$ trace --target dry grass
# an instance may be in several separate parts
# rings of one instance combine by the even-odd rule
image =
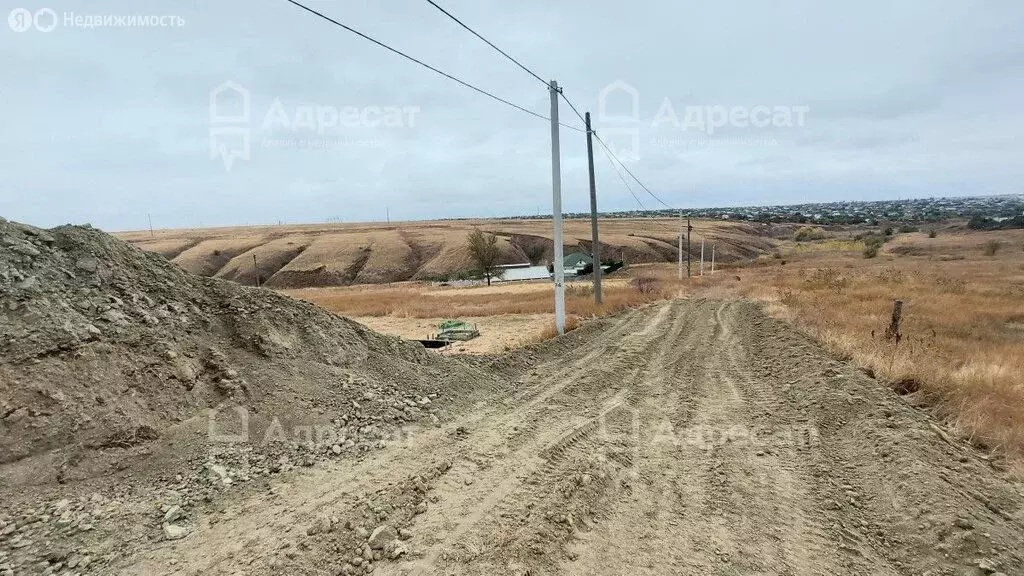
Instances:
[[[539,343],[549,340],[558,336],[558,330],[553,319],[544,329],[533,338],[526,341],[527,344],[532,343]],[[575,315],[566,315],[565,332],[567,333],[579,327],[580,323],[579,317]]]
[[[931,406],[960,433],[978,445],[1015,458],[1019,462],[1024,456],[1024,231],[996,232],[945,237],[940,244],[923,233],[902,235],[876,259],[864,260],[854,246],[833,245],[836,250],[785,250],[782,259],[765,258],[750,266],[729,269],[696,281],[688,290],[691,294],[712,297],[745,297],[765,301],[769,312],[793,322],[826,344],[838,356],[847,358],[899,389],[918,390],[914,398]],[[884,338],[895,298],[904,301],[902,340],[898,345]],[[993,255],[983,255],[983,246],[1000,241],[1003,248]],[[661,266],[663,282],[672,272]],[[923,257],[897,254],[928,254]]]
[[[291,296],[308,301],[335,312],[350,316],[388,316],[422,318],[452,317],[550,313],[553,305],[553,291],[549,284],[522,284],[485,287],[434,287],[417,283],[402,283],[390,286],[361,286],[301,289],[285,291]],[[668,296],[660,285],[637,291],[623,274],[623,278],[605,282],[602,291],[602,306],[594,304],[592,289],[585,283],[569,283],[566,289],[566,313],[584,318],[602,316],[662,299]]]
[[[264,279],[272,285],[282,287],[326,286],[431,279],[457,274],[474,268],[466,247],[467,234],[475,228],[498,235],[503,263],[550,261],[553,252],[551,220],[476,220],[235,227],[124,232],[117,235],[147,250],[159,252],[193,273],[236,279],[247,277],[240,272],[252,263],[252,254],[275,264]],[[633,263],[671,261],[677,256],[675,235],[680,223],[674,219],[622,219],[601,220],[601,239],[607,256]],[[772,227],[731,222],[696,220],[693,241],[697,247],[702,239],[717,243],[720,262],[748,258],[772,249],[774,243],[765,235],[777,228],[786,238],[791,234],[787,225]],[[566,219],[564,230],[565,253],[588,248],[591,236],[589,219]],[[297,256],[290,248],[299,244],[307,249]],[[227,263],[222,254],[238,259]]]
[[[676,295],[761,300],[769,312],[792,322],[824,343],[836,355],[850,360],[900,390],[916,390],[911,399],[929,405],[958,432],[981,446],[1023,462],[1024,454],[1024,231],[964,233],[946,229],[935,239],[924,233],[897,234],[872,260],[862,257],[864,244],[846,237],[815,242],[782,242],[777,258],[767,255],[744,265],[720,266],[715,274],[678,283],[675,266],[668,264],[637,265],[605,282],[604,306],[595,306],[588,283],[572,283],[567,288],[567,312],[575,318],[596,317]],[[406,282],[398,285],[294,290],[289,293],[346,315],[405,318],[471,317],[551,313],[551,286],[545,283],[450,289]],[[895,298],[905,301],[900,345],[883,337]],[[554,336],[553,324],[524,341],[536,341]],[[998,250],[986,249],[998,242]]]
[[[410,332],[408,319],[430,320],[434,324],[445,318],[475,319],[484,318],[507,318],[495,327],[500,330],[503,323],[513,326],[541,315],[551,316],[553,304],[553,287],[546,283],[498,284],[492,286],[454,287],[435,287],[420,283],[409,282],[390,286],[361,286],[300,289],[284,291],[291,295],[344,315],[359,318],[366,323],[391,334],[413,338],[423,337],[421,327],[417,333]],[[640,290],[629,272],[623,271],[604,282],[600,307],[594,302],[592,285],[584,282],[569,283],[566,288],[567,332],[575,329],[582,319],[601,317],[677,295],[658,279],[647,279]],[[500,341],[481,348],[470,346],[471,352],[490,352],[543,341],[557,336],[554,322],[552,318],[535,334]]]

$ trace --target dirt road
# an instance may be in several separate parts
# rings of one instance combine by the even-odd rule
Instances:
[[[928,417],[852,367],[831,359],[813,343],[744,302],[678,301],[630,313],[606,329],[588,334],[571,346],[549,348],[534,366],[511,376],[508,387],[481,393],[481,400],[460,410],[439,427],[415,430],[361,461],[311,468],[264,489],[250,489],[201,518],[195,532],[183,540],[157,543],[126,556],[118,567],[123,574],[373,573],[390,574],[959,574],[1024,573],[1021,487],[1002,478],[977,451],[943,440]],[[376,553],[364,543],[381,523],[402,530]]]

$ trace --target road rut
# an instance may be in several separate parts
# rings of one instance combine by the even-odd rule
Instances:
[[[617,574],[949,574],[1024,573],[1021,487],[999,476],[977,452],[945,442],[930,430],[934,422],[879,383],[824,353],[816,343],[763,313],[753,303],[679,300],[628,313],[607,329],[587,336],[573,349],[554,349],[512,376],[508,386],[460,412],[442,426],[415,431],[362,461],[308,471],[264,495],[238,499],[216,519],[206,519],[189,539],[144,550],[123,565],[123,573],[233,574],[237,573],[358,574]],[[407,529],[406,552],[393,559],[360,560],[359,529],[385,522]],[[306,537],[305,528],[319,513],[337,517],[334,531]]]

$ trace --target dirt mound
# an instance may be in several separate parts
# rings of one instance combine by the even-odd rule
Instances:
[[[36,572],[105,572],[129,551],[150,541],[181,539],[196,528],[197,515],[209,512],[218,502],[304,468],[367,458],[414,430],[439,427],[457,406],[493,389],[497,382],[473,364],[431,354],[418,344],[378,334],[357,323],[275,292],[193,275],[163,258],[89,227],[66,226],[44,230],[0,219],[0,503],[0,575]]]
[[[446,375],[455,374],[448,360],[430,355],[418,345],[374,333],[359,324],[273,292],[191,275],[164,259],[89,227],[64,226],[47,231],[2,221],[0,231],[0,465],[56,449],[90,449],[133,446],[160,437],[168,427],[202,413],[202,409],[238,405],[258,413],[273,411],[273,418],[308,419],[329,409],[347,422],[402,421],[410,416],[406,399],[420,400],[437,392]],[[364,395],[375,400],[355,409],[351,403],[364,401]]]

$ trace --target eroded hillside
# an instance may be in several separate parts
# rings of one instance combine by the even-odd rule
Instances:
[[[245,285],[265,284],[276,289],[378,283],[443,278],[474,267],[465,246],[467,233],[475,227],[498,235],[504,263],[547,263],[553,256],[551,220],[483,220],[477,221],[423,222],[387,224],[335,224],[167,230],[123,233],[118,236],[146,250],[158,253],[194,274],[232,280]],[[611,258],[638,263],[675,261],[678,257],[678,221],[667,219],[610,219],[601,223],[602,252]],[[722,263],[751,258],[774,249],[773,238],[791,235],[790,227],[713,221],[696,222],[691,241],[692,257],[699,259],[701,239],[706,242],[706,258],[711,259],[711,244],[715,244],[715,258]],[[564,232],[564,253],[591,250],[590,221],[568,220]]]

